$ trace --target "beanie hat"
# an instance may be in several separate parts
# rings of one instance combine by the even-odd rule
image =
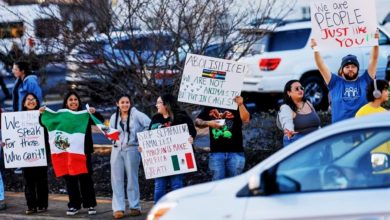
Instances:
[[[341,69],[345,67],[345,66],[349,64],[354,64],[359,70],[359,63],[356,56],[354,55],[348,54],[348,55],[342,58],[341,67]]]

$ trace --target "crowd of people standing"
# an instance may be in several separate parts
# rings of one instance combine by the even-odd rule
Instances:
[[[212,107],[204,107],[194,121],[181,107],[174,95],[170,94],[163,94],[156,98],[156,114],[150,117],[136,108],[130,95],[122,94],[115,100],[116,112],[110,117],[109,126],[119,131],[119,140],[113,141],[110,160],[111,170],[112,202],[113,218],[118,219],[126,216],[126,194],[129,208],[129,216],[136,216],[141,215],[142,211],[140,203],[139,172],[141,161],[140,153],[144,149],[138,142],[136,133],[144,131],[168,127],[181,124],[187,124],[189,132],[188,142],[192,145],[197,134],[196,127],[209,129],[210,141],[209,168],[211,172],[213,181],[235,176],[243,172],[245,165],[245,159],[242,127],[250,121],[250,114],[245,105],[243,97],[239,96],[233,98],[238,107],[234,110]],[[375,79],[379,48],[373,45],[368,69],[360,77],[358,74],[360,66],[357,57],[350,54],[342,58],[340,68],[335,75],[329,70],[317,49],[317,42],[313,39],[311,43],[314,53],[314,60],[329,90],[332,119],[332,123],[346,119],[384,111],[381,105],[388,101],[388,94],[389,82]],[[278,127],[283,130],[283,145],[286,146],[311,132],[320,129],[321,121],[312,103],[305,98],[304,89],[299,80],[292,80],[286,83],[283,94],[284,103],[280,108],[277,121]],[[84,151],[86,158],[87,173],[62,176],[65,180],[69,198],[68,209],[65,215],[75,215],[82,207],[88,209],[88,214],[93,215],[97,213],[95,209],[97,205],[92,174],[91,154],[94,152],[93,147],[91,127],[95,122],[90,119],[86,130],[84,144]],[[22,61],[14,63],[12,70],[16,79],[12,93],[13,111],[24,111],[39,110],[42,114],[46,108],[41,106],[43,99],[42,92],[36,76],[31,73],[28,63]],[[32,214],[38,212],[46,212],[49,206],[48,199],[47,165],[43,167],[23,168],[26,201],[27,205],[25,214]],[[154,202],[158,202],[168,191],[184,187],[183,174],[154,178]],[[62,108],[75,112],[82,111],[81,99],[76,92],[71,91],[65,96]],[[3,180],[0,174],[0,210],[6,208],[4,201],[4,187]],[[90,107],[88,111],[101,121],[105,121],[95,108]],[[50,149],[46,130],[45,134],[46,148],[49,155]],[[358,92],[348,93],[351,89]]]

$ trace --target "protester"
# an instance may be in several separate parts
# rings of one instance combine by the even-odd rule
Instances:
[[[13,73],[16,78],[16,80],[14,84],[12,100],[13,102],[13,110],[16,111],[20,111],[22,108],[22,100],[28,92],[33,93],[38,97],[38,101],[42,104],[42,92],[38,82],[37,76],[33,75],[31,71],[30,70],[29,63],[23,61],[19,61],[19,62],[14,63],[12,71],[13,71]]]
[[[282,129],[284,133],[283,140],[283,145],[286,146],[291,143],[305,135],[319,128],[320,124],[320,119],[315,110],[312,104],[305,98],[304,93],[304,89],[299,81],[300,80],[290,80],[285,85],[283,94],[284,100],[284,104],[280,107],[280,111],[278,117]]]
[[[124,178],[125,172],[127,177],[127,194],[130,211],[129,216],[137,216],[141,215],[140,196],[138,177],[139,167],[141,159],[137,148],[138,146],[138,141],[136,133],[146,131],[150,122],[150,118],[143,113],[137,110],[134,106],[129,95],[121,95],[116,101],[117,109],[110,119],[110,127],[120,131],[119,139],[118,141],[114,141],[110,159],[111,167],[111,182],[113,194],[112,202],[113,216],[116,219],[124,217],[126,207],[124,186],[125,182]]]
[[[38,212],[46,212],[48,207],[48,187],[47,166],[42,166],[40,167],[27,167],[23,168],[23,172],[25,185],[25,195],[27,203],[28,208],[25,213],[30,214]],[[27,93],[22,102],[23,104],[22,111],[38,110],[40,106],[39,100],[35,94],[31,93]],[[48,154],[48,146],[47,139],[48,141],[47,131],[45,130],[45,145],[47,156]]]
[[[205,107],[201,113],[198,116],[195,122],[195,125],[200,128],[209,127],[210,139],[210,148],[209,167],[212,172],[212,180],[217,180],[238,175],[243,171],[245,163],[245,159],[243,145],[242,125],[245,123],[249,123],[250,119],[250,115],[245,106],[241,96],[234,97],[234,101],[238,104],[238,110],[230,110],[212,107]]]
[[[91,118],[89,118],[88,125],[84,137],[84,152],[86,159],[86,163],[87,173],[83,173],[75,175],[70,175],[68,174],[63,176],[65,180],[68,194],[69,198],[68,209],[66,214],[71,216],[76,215],[81,207],[88,208],[88,214],[92,215],[96,214],[95,206],[97,205],[92,176],[93,171],[91,161],[91,155],[94,151],[93,146],[92,136],[91,125],[94,124]],[[64,99],[63,106],[64,109],[68,109],[76,112],[82,110],[82,105],[81,100],[79,96],[76,92],[70,91],[72,92],[67,93]],[[104,118],[98,113],[97,113],[95,108],[91,107],[90,107],[88,111],[101,121],[104,121]],[[45,108],[41,106],[40,113],[44,112]]]
[[[366,95],[368,103],[359,109],[355,116],[358,117],[371,114],[383,112],[388,111],[384,108],[380,106],[387,102],[389,93],[388,90],[389,86],[389,82],[386,80],[378,80],[374,79],[369,85],[367,89],[367,93]]]
[[[149,127],[149,131],[150,130],[178,125],[183,124],[187,124],[190,135],[189,141],[192,145],[197,133],[194,124],[192,120],[185,111],[181,109],[177,102],[177,98],[170,94],[164,94],[158,98],[156,103],[157,113],[153,117]],[[160,198],[167,193],[167,185],[169,184],[172,191],[183,187],[183,175],[181,174],[168,176],[156,178],[154,184],[154,202],[157,203]]]
[[[332,74],[326,65],[317,48],[317,43],[314,38],[311,41],[311,46],[314,51],[314,56],[316,64],[329,90],[331,99],[332,123],[353,117],[356,113],[358,109],[367,103],[366,98],[366,88],[370,81],[375,78],[379,52],[379,46],[377,45],[372,47],[371,55],[368,68],[362,76],[358,76],[359,69],[360,65],[356,56],[350,54],[342,58],[341,67],[340,65],[339,73],[337,74]],[[379,32],[377,31],[374,38],[379,39]],[[338,74],[343,74],[340,78]]]

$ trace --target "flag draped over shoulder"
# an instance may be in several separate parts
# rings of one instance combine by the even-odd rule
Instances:
[[[56,177],[67,175],[77,175],[79,174],[88,173],[86,162],[86,157],[84,151],[84,147],[85,135],[89,120],[89,114],[86,110],[77,112],[66,109],[62,109],[56,112],[46,107],[46,111],[42,114],[41,119],[42,124],[47,128],[49,135],[49,142],[50,146],[52,163]]]
[[[93,121],[95,124],[104,135],[110,140],[117,141],[119,140],[119,136],[120,132],[118,130],[111,128],[103,123],[97,118],[92,114],[90,112],[90,116]],[[89,105],[87,103],[86,107],[88,111],[89,108]]]

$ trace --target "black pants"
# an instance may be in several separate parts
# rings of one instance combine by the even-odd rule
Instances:
[[[48,207],[48,187],[47,166],[43,167],[35,167],[23,168],[23,172],[25,185],[25,196],[27,201],[27,205],[29,209],[37,209],[35,208],[42,209]]]
[[[68,208],[73,208],[80,209],[82,204],[83,208],[96,207],[96,198],[94,189],[94,185],[92,179],[92,175],[91,156],[86,154],[87,160],[87,164],[88,174],[81,174],[73,176],[68,175],[64,176],[68,193],[69,199]]]

